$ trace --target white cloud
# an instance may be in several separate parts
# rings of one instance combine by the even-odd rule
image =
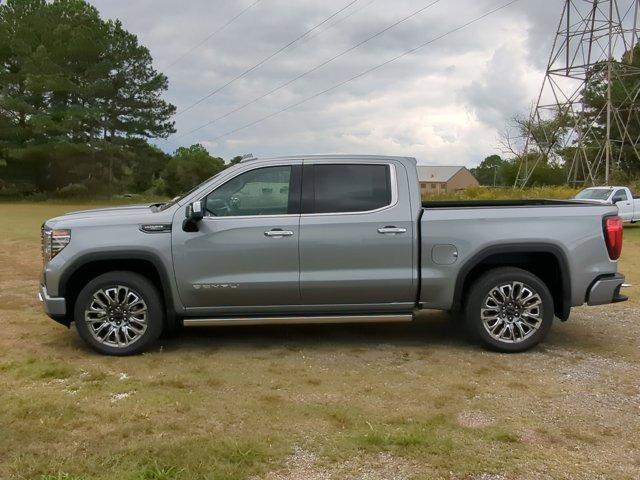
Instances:
[[[508,118],[529,108],[542,79],[546,58],[562,6],[560,1],[524,0],[351,83],[254,126],[215,141],[218,136],[303,99],[462,24],[499,4],[494,0],[445,0],[338,60],[233,115],[188,136],[179,136],[258,96],[353,45],[429,2],[425,0],[360,0],[321,29],[362,6],[360,11],[316,36],[289,49],[193,109],[175,118],[179,134],[157,144],[168,152],[183,144],[201,142],[214,154],[228,158],[238,154],[273,155],[322,152],[373,153],[417,156],[420,162],[477,164],[483,157],[496,151],[498,131]],[[262,0],[231,25],[169,69],[165,67],[255,0],[193,0],[178,3],[166,0],[94,0],[94,4],[105,18],[118,18],[151,50],[157,67],[169,76],[170,89],[166,97],[182,110],[347,4],[347,0],[300,1],[288,0]]]

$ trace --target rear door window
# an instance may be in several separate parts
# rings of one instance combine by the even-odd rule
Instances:
[[[313,178],[313,192],[310,213],[336,213],[365,212],[375,210],[390,205],[392,197],[390,174],[390,166],[385,164],[314,164],[305,169],[305,175],[308,170]],[[305,186],[309,184],[305,179]]]

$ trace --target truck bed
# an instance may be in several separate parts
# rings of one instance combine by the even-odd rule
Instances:
[[[524,245],[526,249],[558,253],[562,258],[571,277],[571,307],[585,302],[585,292],[598,275],[615,273],[615,263],[610,261],[605,246],[602,223],[604,216],[617,214],[617,208],[611,205],[572,200],[519,200],[457,201],[427,201],[422,203],[422,214],[420,218],[421,272],[419,301],[424,308],[449,309],[454,308],[456,280],[467,265],[490,254],[497,258],[496,263],[507,254],[517,255],[517,248]]]
[[[511,200],[470,200],[458,201],[460,200],[426,201],[422,201],[422,207],[427,209],[442,208],[462,208],[485,207],[519,207],[542,206],[588,206],[593,205],[593,203],[577,200],[536,199],[515,199]]]

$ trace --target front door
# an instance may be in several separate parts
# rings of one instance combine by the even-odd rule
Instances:
[[[629,198],[629,197],[624,189],[619,189],[613,194],[612,202],[618,207],[619,215],[624,221],[631,221],[633,218],[633,199]]]
[[[301,300],[304,305],[325,305],[330,310],[366,310],[384,305],[404,309],[413,305],[414,279],[413,241],[415,228],[408,200],[398,201],[399,187],[408,192],[406,173],[396,174],[396,170],[404,167],[389,163],[319,163],[304,164],[302,203],[303,207],[300,225],[300,276]]]
[[[254,307],[263,308],[299,304],[299,265],[298,250],[301,165],[277,165],[246,170],[209,193],[204,200],[205,216],[198,224],[198,232],[186,232],[182,230],[180,212],[176,216],[173,228],[173,253],[175,273],[180,297],[185,307],[193,309],[212,309],[231,312],[237,307]]]

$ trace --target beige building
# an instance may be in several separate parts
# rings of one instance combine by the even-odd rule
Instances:
[[[453,192],[479,186],[479,183],[467,168],[463,166],[430,166],[418,165],[417,169],[421,193],[423,196],[449,192]]]

